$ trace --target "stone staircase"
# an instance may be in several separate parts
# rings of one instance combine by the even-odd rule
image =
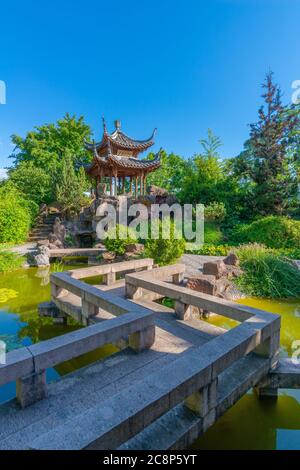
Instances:
[[[39,216],[39,217],[35,226],[31,231],[29,235],[29,239],[28,241],[32,242],[36,242],[43,239],[47,239],[50,233],[53,232],[53,226],[56,218],[60,216],[60,213],[57,212],[53,213],[50,212],[49,214]]]

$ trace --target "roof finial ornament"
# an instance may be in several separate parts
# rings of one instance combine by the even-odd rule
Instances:
[[[121,121],[119,120],[115,120],[114,123],[116,130],[120,130],[121,126]]]
[[[102,118],[103,126],[104,134],[107,134],[107,130],[106,125],[105,118],[103,115]]]

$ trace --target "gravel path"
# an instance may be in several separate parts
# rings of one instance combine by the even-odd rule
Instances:
[[[180,260],[179,262],[184,263],[186,266],[186,273],[189,275],[193,275],[198,274],[202,272],[203,263],[210,261],[222,260],[226,257],[218,256],[197,255],[189,254],[184,254]]]

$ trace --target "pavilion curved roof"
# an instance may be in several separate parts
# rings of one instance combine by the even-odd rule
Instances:
[[[90,151],[94,151],[95,147],[99,151],[105,148],[110,144],[117,148],[124,150],[128,150],[143,151],[151,147],[154,143],[154,138],[156,131],[156,127],[152,134],[149,138],[144,140],[140,140],[134,139],[128,136],[124,133],[118,128],[112,134],[108,134],[105,127],[104,132],[101,142],[96,142],[90,143],[86,141],[84,143],[86,149]]]
[[[134,157],[127,157],[116,155],[109,153],[106,157],[102,157],[98,155],[97,151],[95,151],[93,162],[91,164],[86,170],[88,174],[92,175],[96,172],[98,172],[99,168],[102,168],[104,174],[110,175],[113,168],[119,173],[126,173],[127,176],[134,175],[141,171],[146,173],[154,170],[159,167],[161,163],[160,158],[160,150],[151,160],[145,159],[139,160]]]

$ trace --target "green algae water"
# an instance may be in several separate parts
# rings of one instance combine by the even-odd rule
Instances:
[[[202,436],[194,444],[193,449],[222,450],[232,450],[236,449],[247,450],[284,450],[300,450],[300,390],[280,390],[278,400],[260,399],[252,391],[246,395],[222,417]],[[247,298],[239,301],[239,303],[281,315],[281,357],[291,356],[293,351],[292,344],[294,340],[300,339],[300,300],[272,300],[252,298]],[[229,329],[237,323],[220,316],[213,316],[208,322]]]
[[[68,319],[68,325],[56,325],[51,318],[40,318],[38,314],[38,305],[42,302],[50,300],[50,268],[41,269],[34,268],[22,269],[6,274],[0,274],[0,339],[6,343],[7,352],[25,346],[69,332],[82,327],[71,319]],[[73,371],[89,363],[107,356],[117,351],[113,345],[108,345],[59,365],[54,368],[47,370],[47,381],[56,380],[60,376]],[[15,396],[15,383],[10,383],[0,388],[0,403],[7,401]],[[59,268],[67,270],[85,267],[82,265],[67,265]],[[97,279],[89,278],[85,282],[94,283]]]

